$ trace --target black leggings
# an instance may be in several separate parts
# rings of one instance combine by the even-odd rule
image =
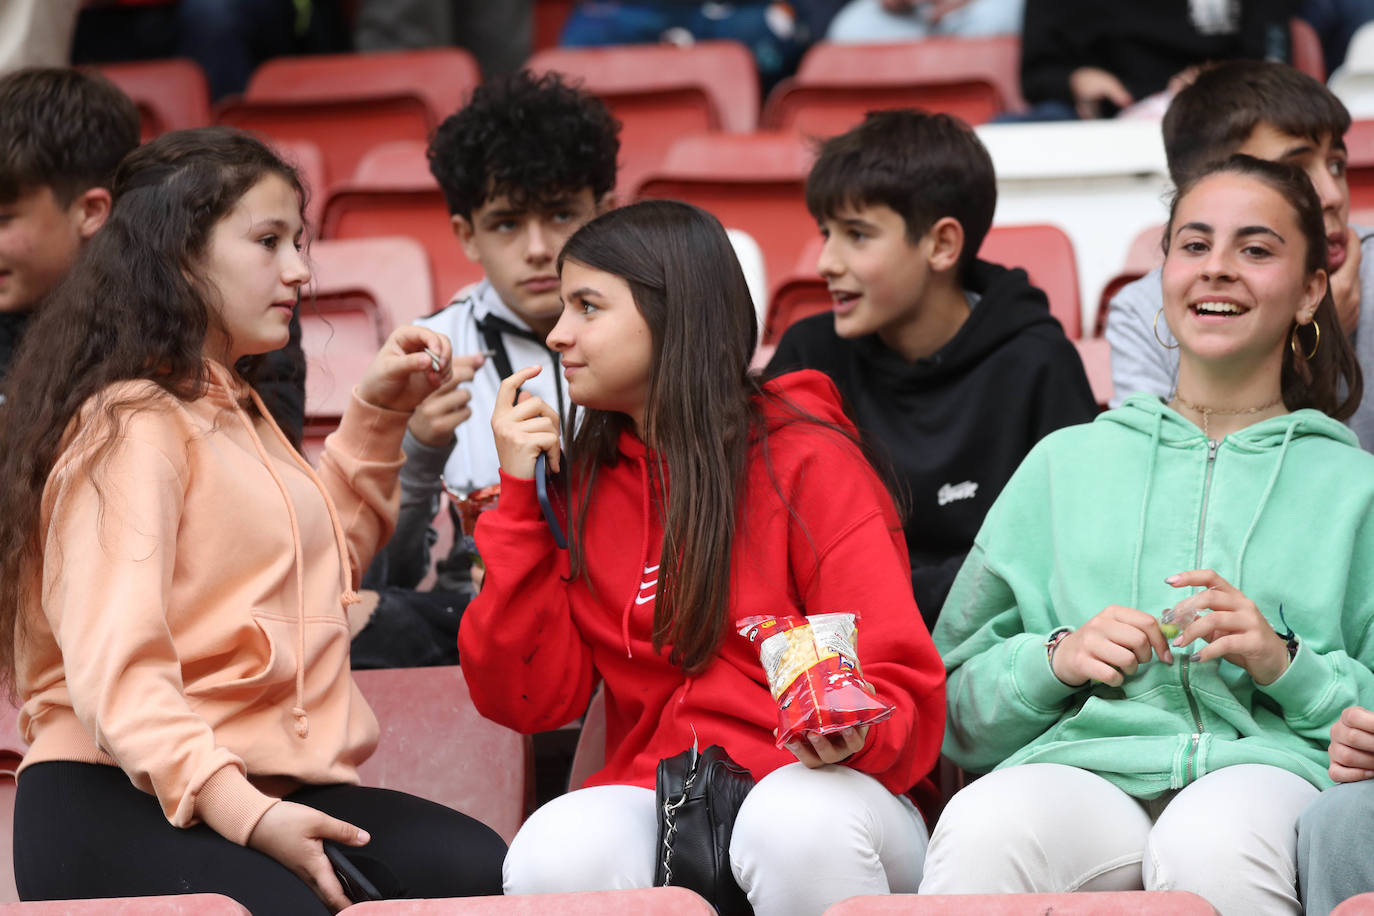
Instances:
[[[17,782],[14,819],[14,871],[21,900],[216,893],[234,898],[256,915],[329,913],[313,891],[287,868],[266,855],[231,842],[203,824],[183,829],[168,824],[155,798],[133,786],[122,770],[112,766],[70,762],[45,762],[24,769]],[[346,785],[307,786],[287,796],[287,800],[309,806],[366,830],[372,839],[365,847],[345,848],[349,858],[388,897],[450,897],[500,894],[505,844],[494,831],[472,818],[427,800],[389,790]]]

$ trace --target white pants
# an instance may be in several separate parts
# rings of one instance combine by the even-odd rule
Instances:
[[[780,768],[759,781],[742,806],[735,825],[730,851],[732,870],[758,916],[803,916],[821,913],[834,902],[859,894],[914,893],[918,887],[928,837],[921,815],[907,799],[892,794],[873,778],[841,765],[811,770],[798,763]],[[504,893],[517,894],[652,887],[657,826],[654,791],[640,787],[602,786],[574,791],[545,804],[526,821],[512,842],[504,864]]]
[[[1301,913],[1296,886],[1297,820],[1319,791],[1304,779],[1277,767],[1257,765],[1232,766],[1205,775],[1164,803],[1137,801],[1099,776],[1079,768],[1053,764],[1027,764],[987,774],[957,793],[944,811],[931,840],[920,893],[1013,893],[1133,890],[1187,890],[1204,897],[1225,916]]]

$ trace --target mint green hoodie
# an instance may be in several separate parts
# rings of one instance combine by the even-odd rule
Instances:
[[[1230,764],[1257,763],[1280,767],[1326,787],[1329,729],[1347,705],[1374,707],[1374,518],[1374,455],[1363,452],[1347,427],[1312,409],[1265,420],[1224,438],[1213,450],[1198,428],[1151,396],[1136,395],[1094,422],[1053,432],[1032,450],[992,507],[950,592],[933,635],[948,670],[948,725],[942,751],[960,766],[979,771],[1039,761],[1093,770],[1133,796],[1150,799]],[[1165,584],[1167,575],[1209,567],[1244,592],[1280,630],[1279,608],[1301,641],[1297,655],[1285,673],[1269,686],[1258,687],[1243,669],[1224,661],[1188,662],[1204,643],[1175,651],[1172,666],[1152,658],[1118,688],[1097,684],[1075,689],[1060,682],[1049,668],[1044,642],[1055,628],[1080,626],[1111,603],[1159,614],[1192,592]]]

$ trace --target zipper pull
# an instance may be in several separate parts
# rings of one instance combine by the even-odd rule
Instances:
[[[1221,442],[1220,440],[1214,440],[1208,439],[1208,461],[1214,461]]]

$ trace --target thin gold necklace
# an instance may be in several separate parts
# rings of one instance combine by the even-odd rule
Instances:
[[[1209,427],[1209,419],[1211,415],[1233,416],[1255,414],[1273,407],[1282,402],[1282,395],[1262,405],[1244,408],[1214,408],[1192,403],[1175,390],[1174,397],[1180,404],[1197,413],[1201,414],[1203,421],[1202,429],[1205,437],[1210,440]]]

